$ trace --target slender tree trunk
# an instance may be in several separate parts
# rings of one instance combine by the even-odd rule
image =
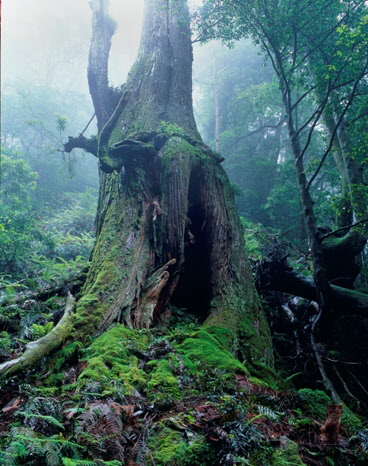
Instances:
[[[333,147],[334,149],[333,155],[341,180],[341,196],[339,214],[337,220],[338,227],[343,227],[353,223],[353,201],[351,196],[351,192],[349,188],[349,181],[344,158],[344,154],[338,138],[335,138]],[[328,111],[324,111],[324,120],[329,133],[331,135],[333,134],[335,127],[335,121],[332,115]]]
[[[215,54],[213,57],[214,85],[214,91],[215,113],[215,149],[219,154],[221,151],[221,113],[220,100],[219,83],[218,68]]]

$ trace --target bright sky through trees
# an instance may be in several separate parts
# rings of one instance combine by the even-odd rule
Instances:
[[[91,25],[91,12],[87,0],[8,0],[3,1],[2,61],[2,75],[4,84],[9,80],[42,84],[87,91],[86,71]],[[110,80],[113,85],[120,85],[125,79],[126,74],[135,59],[139,42],[143,12],[144,0],[110,0],[110,14],[118,23],[118,29],[113,41],[110,59]],[[191,6],[199,5],[202,0],[189,0]]]

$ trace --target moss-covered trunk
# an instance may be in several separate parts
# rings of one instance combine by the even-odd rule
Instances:
[[[110,22],[102,3],[96,4],[93,19],[94,28],[89,65],[90,89],[96,109],[99,131],[97,148],[95,138],[93,144],[100,166],[100,188],[97,218],[97,237],[87,278],[73,313],[71,337],[77,342],[102,334],[114,323],[122,323],[131,329],[147,329],[160,325],[169,325],[172,311],[189,315],[205,326],[209,333],[221,335],[221,347],[254,365],[260,362],[273,363],[270,333],[254,286],[249,264],[246,257],[243,235],[230,184],[217,156],[201,141],[193,116],[191,75],[192,55],[189,14],[185,0],[147,0],[143,33],[139,54],[115,109],[108,105],[118,93],[111,90],[104,75],[107,71],[106,53],[101,52],[103,67],[99,61],[98,36],[102,37],[107,51],[111,43],[106,39]],[[81,136],[71,140],[74,145],[90,141]],[[97,93],[94,85],[99,82],[105,87]]]
[[[98,235],[92,258],[92,264],[82,296],[77,305],[76,330],[79,336],[103,331],[114,321],[122,322],[131,327],[148,328],[168,319],[173,306],[185,309],[207,325],[226,327],[229,331],[229,346],[239,341],[240,332],[254,359],[272,360],[269,333],[253,284],[249,265],[246,259],[242,233],[229,182],[216,156],[203,144],[197,131],[192,111],[191,82],[192,51],[191,47],[189,17],[185,1],[147,0],[143,35],[137,61],[133,67],[125,87],[129,93],[129,100],[120,115],[115,114],[100,133],[99,150],[101,181],[98,215]]]

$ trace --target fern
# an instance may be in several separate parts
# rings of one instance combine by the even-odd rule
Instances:
[[[58,466],[60,463],[60,455],[63,445],[56,443],[51,440],[45,443],[44,448],[46,456],[46,461],[48,466]]]
[[[89,460],[77,460],[66,457],[62,457],[62,462],[63,466],[121,466],[123,462],[114,460],[110,461],[97,460],[97,462]]]
[[[76,443],[69,441],[68,441],[62,437],[60,439],[60,435],[49,437],[43,438],[37,437],[39,438],[30,438],[25,436],[19,435],[17,435],[16,438],[22,440],[39,445],[46,444],[44,443],[50,442],[56,444],[61,444],[64,448],[64,446],[82,449],[84,448],[80,445]]]
[[[271,420],[277,420],[278,418],[278,413],[275,412],[268,407],[262,405],[258,405],[257,407],[259,412],[262,416]]]
[[[97,464],[96,462],[88,460],[74,460],[70,458],[64,457],[63,456],[62,461],[63,466],[96,466]]]
[[[43,420],[55,427],[62,430],[66,430],[65,429],[62,423],[61,423],[55,418],[53,416],[36,414],[24,412],[18,412],[18,414],[23,416],[26,418],[34,418],[38,419]]]
[[[10,444],[6,451],[0,456],[0,459],[5,461],[0,463],[5,465],[11,466],[19,464],[18,459],[20,459],[24,458],[28,455],[28,451],[25,445],[21,442],[17,440],[13,440]]]
[[[124,457],[124,445],[128,442],[124,435],[124,430],[122,421],[120,415],[109,402],[96,402],[90,404],[85,412],[78,417],[78,422],[76,428],[76,437],[78,441],[97,457],[102,457],[107,460],[111,460],[115,459],[123,461]]]

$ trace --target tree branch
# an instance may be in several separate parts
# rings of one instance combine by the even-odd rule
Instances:
[[[70,153],[73,149],[78,148],[82,149],[92,154],[97,158],[98,146],[98,141],[96,135],[89,138],[83,137],[82,133],[77,137],[69,137],[68,142],[63,144],[63,150],[60,150],[60,152],[65,152]]]
[[[86,126],[80,134],[81,135],[83,135],[85,131],[86,131],[93,120],[95,118],[96,114],[95,112],[89,121]]]
[[[331,136],[329,144],[315,172],[310,179],[305,189],[309,189],[312,183],[318,174],[321,169],[324,162],[332,147],[334,139],[339,128],[342,122],[344,117],[352,102],[355,95],[356,87],[357,89],[358,84],[364,75],[367,69],[368,65],[368,61],[366,61],[363,71],[358,77],[355,82],[349,97],[348,101],[345,106],[336,124],[333,132]]]
[[[368,218],[367,218],[355,223],[338,229],[331,232],[327,234],[322,236],[321,239],[322,240],[326,239],[328,237],[332,236],[341,231],[347,230],[356,226],[363,223],[368,222]]]

